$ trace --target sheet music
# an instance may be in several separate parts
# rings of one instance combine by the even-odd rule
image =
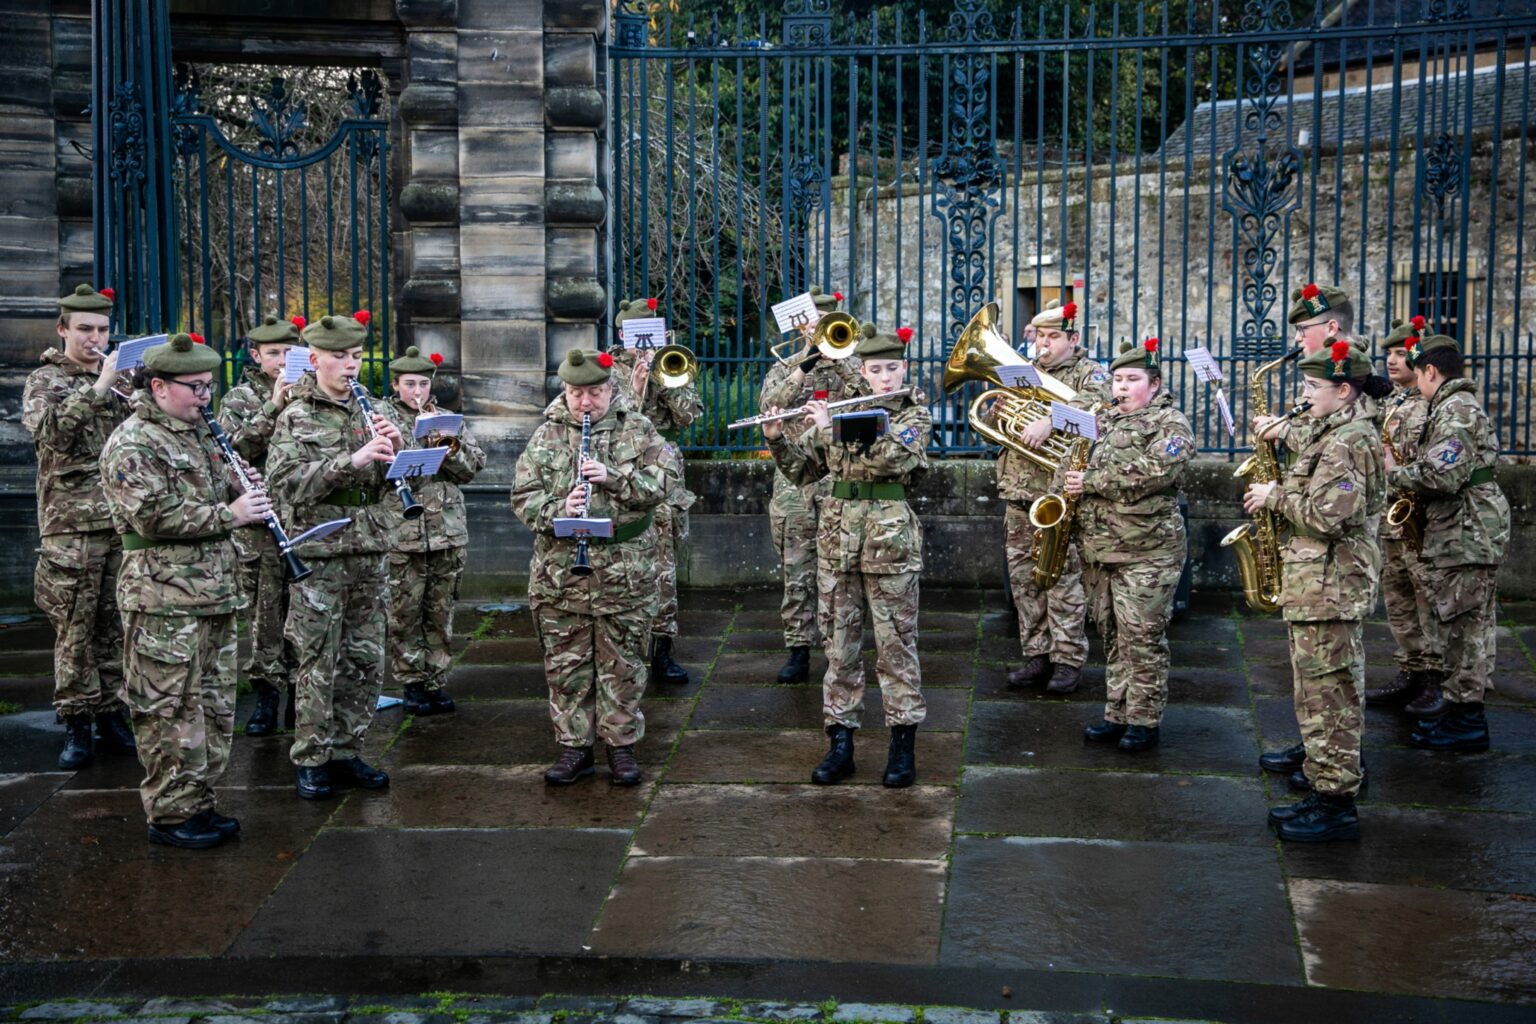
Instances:
[[[788,333],[809,327],[817,322],[821,315],[809,291],[773,305],[771,309],[781,332]]]
[[[463,421],[463,414],[445,413],[419,415],[414,426],[413,436],[418,439],[434,432],[444,435],[458,435],[462,427]]]
[[[609,518],[567,517],[555,517],[552,522],[556,538],[564,538],[584,536],[602,538],[612,538],[614,531],[613,521]]]
[[[1038,388],[1043,387],[1043,382],[1035,366],[1029,363],[1015,365],[1001,365],[996,368],[996,373],[1005,387],[1017,388],[1024,387]]]
[[[1051,407],[1052,429],[1096,441],[1099,435],[1097,420],[1092,413],[1053,400]]]
[[[664,317],[628,318],[620,323],[620,340],[622,348],[650,349],[663,347],[666,343],[667,325]]]
[[[1229,405],[1223,392],[1217,388],[1216,395],[1216,400],[1219,412],[1226,428],[1230,436],[1235,438],[1236,434],[1235,422]]]
[[[311,372],[313,367],[310,361],[310,350],[304,346],[294,346],[286,352],[283,374],[283,381],[288,384],[296,383],[305,372]]]
[[[386,480],[403,479],[407,480],[437,474],[448,451],[447,446],[422,449],[412,449],[398,452],[386,473]]]
[[[1198,378],[1209,383],[1221,383],[1223,379],[1222,372],[1208,349],[1203,346],[1185,349],[1185,357],[1191,368]]]
[[[168,334],[157,334],[123,341],[117,348],[118,359],[115,367],[120,374],[143,366],[143,354],[150,348],[168,341]]]
[[[305,531],[297,537],[290,538],[289,544],[291,548],[310,540],[319,540],[352,523],[352,517],[345,517],[319,524]]]

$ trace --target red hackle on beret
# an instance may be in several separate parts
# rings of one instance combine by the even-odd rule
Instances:
[[[301,315],[296,315],[291,320],[291,322],[295,328],[301,331],[307,326],[307,319]]]
[[[913,328],[909,326],[902,326],[897,328],[896,335],[903,345],[908,344],[913,336]]]
[[[196,344],[206,344],[205,338],[201,335],[195,332],[189,332],[190,339]]]
[[[1309,283],[1302,289],[1302,299],[1311,299],[1317,297],[1320,293],[1320,289],[1318,285],[1314,283]]]
[[[115,301],[115,289],[108,287],[99,289],[99,293],[110,301]]]
[[[1159,344],[1159,339],[1155,337],[1150,337],[1144,343],[1144,349],[1149,353],[1154,353],[1158,350]]]
[[[1349,359],[1350,349],[1350,344],[1346,341],[1336,341],[1331,346],[1330,350],[1331,358],[1335,361],[1342,361]]]
[[[434,365],[439,366],[443,363],[443,357],[441,353],[431,353],[428,358]]]
[[[844,297],[843,293],[839,291],[834,291],[834,297],[835,301],[839,302],[843,301]]]
[[[1075,321],[1077,314],[1077,306],[1075,302],[1067,302],[1061,308],[1061,314],[1064,321]]]
[[[371,315],[370,310],[362,309],[354,312],[353,318],[362,325],[367,326],[371,319]]]
[[[657,299],[653,297],[646,299],[646,303],[647,307],[651,312],[655,312],[657,309],[659,304]]]
[[[598,353],[597,359],[598,365],[604,369],[608,369],[612,367],[614,361],[612,355],[607,352]]]

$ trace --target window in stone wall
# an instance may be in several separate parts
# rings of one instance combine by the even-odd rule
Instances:
[[[1477,340],[1474,328],[1477,322],[1476,312],[1483,282],[1482,268],[1476,259],[1469,259],[1464,290],[1459,264],[1449,260],[1415,270],[1411,260],[1397,263],[1393,277],[1393,317],[1407,320],[1416,315],[1425,315],[1434,331],[1459,338],[1470,349]],[[1463,318],[1467,318],[1468,334],[1464,338],[1460,332]]]

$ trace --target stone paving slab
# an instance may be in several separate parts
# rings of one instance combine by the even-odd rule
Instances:
[[[712,684],[695,707],[690,727],[697,729],[803,728],[807,722],[815,722],[821,717],[823,703],[820,685],[787,686],[774,684],[751,686]],[[969,710],[970,694],[962,688],[933,688],[924,694],[928,707],[922,730],[927,731],[963,731]],[[879,687],[866,687],[866,716],[872,721],[884,721],[883,700]]]
[[[811,770],[826,752],[829,741],[820,730],[732,730],[687,732],[670,765],[666,781],[673,783],[808,783]],[[920,780],[927,785],[952,785],[958,778],[963,735],[955,733],[921,733],[919,759]],[[883,727],[871,726],[858,731],[855,743],[856,772],[844,784],[881,784],[888,746],[888,732]]]
[[[391,785],[385,793],[350,796],[330,820],[337,827],[433,828],[556,828],[633,829],[641,822],[656,785],[653,780],[634,787],[611,787],[604,765],[590,779],[560,790],[543,785],[544,765],[391,765]]]

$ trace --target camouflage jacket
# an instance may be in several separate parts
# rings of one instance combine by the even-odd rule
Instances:
[[[1299,452],[1265,503],[1291,530],[1282,550],[1280,604],[1287,621],[1356,621],[1374,609],[1381,564],[1378,530],[1386,489],[1383,453],[1374,417],[1362,400],[1308,425],[1309,446]]]
[[[703,414],[703,404],[694,383],[676,388],[664,388],[652,382],[647,385],[644,406],[638,410],[649,420],[671,448],[681,467],[683,458],[678,442],[681,431],[693,423]],[[622,349],[614,352],[615,362],[613,377],[616,394],[623,403],[632,409],[638,406],[631,384],[632,373],[639,357],[635,349]],[[685,511],[694,504],[695,497],[686,487],[680,474],[677,484],[668,495],[667,504]]]
[[[1400,462],[1412,461],[1416,457],[1420,438],[1429,408],[1429,401],[1414,387],[1399,388],[1382,405],[1383,428],[1396,450]],[[1382,541],[1403,539],[1403,527],[1389,525],[1384,513],[1381,521],[1380,534]]]
[[[868,447],[834,443],[830,431],[808,430],[795,440],[783,435],[768,442],[777,466],[791,483],[804,485],[826,477],[836,481],[913,484],[927,471],[931,420],[925,397],[920,394],[914,399],[904,395],[861,406],[860,410],[885,409],[889,415],[888,432]],[[822,499],[817,541],[819,567],[828,571],[885,574],[917,572],[922,568],[922,532],[919,520],[905,498],[883,499],[840,498],[834,495]]]
[[[279,411],[271,399],[273,384],[255,365],[247,365],[241,383],[227,392],[219,403],[218,421],[236,452],[259,472],[263,471],[269,443]],[[236,530],[232,536],[241,560],[250,561],[265,553],[276,554],[277,549],[267,528],[259,523]]]
[[[383,504],[400,500],[384,477],[388,463],[374,463],[362,469],[352,467],[351,454],[366,443],[371,435],[366,419],[350,396],[339,401],[323,393],[314,375],[306,374],[289,389],[287,403],[277,419],[268,450],[265,475],[269,493],[290,538],[326,521],[350,516],[351,524],[319,540],[305,542],[295,551],[302,558],[378,553],[389,549],[389,521]],[[337,492],[362,492],[374,500],[364,505],[336,504]],[[376,412],[391,417],[389,403],[374,399],[371,403]],[[401,430],[410,448],[409,431]]]
[[[1084,492],[1080,501],[1078,537],[1084,559],[1098,563],[1136,562],[1149,555],[1173,555],[1185,553],[1187,547],[1183,520],[1178,511],[1178,492],[1187,464],[1194,454],[1193,430],[1168,393],[1161,393],[1141,409],[1128,413],[1108,411],[1100,416],[1101,433],[1090,454],[1084,477]]]
[[[135,394],[133,414],[111,435],[101,455],[99,477],[118,533],[138,535],[159,546],[124,552],[116,593],[122,611],[214,615],[232,613],[246,603],[240,587],[236,550],[230,538],[234,517],[227,503],[236,497],[230,471],[203,422],[185,423],[163,413],[146,391]]]
[[[413,497],[425,510],[416,520],[405,519],[402,504],[392,496],[382,504],[383,519],[387,523],[390,550],[406,552],[424,552],[466,546],[468,542],[467,521],[464,498],[459,485],[469,483],[485,466],[487,457],[466,426],[460,428],[458,450],[445,458],[437,476],[412,480]],[[387,402],[390,417],[399,423],[406,438],[412,439],[419,412],[395,396]],[[421,447],[427,439],[410,441],[410,447]]]
[[[1510,507],[1496,481],[1473,484],[1470,479],[1476,470],[1492,470],[1497,460],[1498,445],[1490,420],[1475,396],[1475,384],[1460,378],[1444,382],[1430,403],[1413,461],[1401,464],[1389,474],[1389,484],[1395,489],[1407,488],[1418,493],[1424,505],[1426,518],[1421,559],[1437,567],[1498,564],[1504,556],[1511,529]]]
[[[759,410],[765,410],[769,405],[785,409],[798,407],[811,400],[817,391],[825,391],[829,402],[870,393],[856,366],[856,356],[839,360],[820,359],[805,376],[800,386],[796,387],[791,379],[797,363],[776,363],[767,373],[759,395]],[[817,495],[824,497],[830,494],[831,479],[824,478],[804,485],[805,499],[809,504]],[[802,416],[784,421],[784,434],[790,438],[800,438],[810,427]],[[776,469],[774,485],[775,493],[794,484]]]
[[[996,464],[996,479],[999,496],[1008,501],[1028,503],[1050,491],[1053,476],[1052,472],[1008,448],[1003,448]],[[1074,390],[1077,396],[1068,404],[1085,410],[1110,398],[1109,375],[1101,365],[1087,358],[1079,346],[1060,367],[1038,367]],[[990,426],[996,426],[995,405],[987,408],[982,418]]]
[[[38,527],[42,536],[112,529],[113,521],[101,484],[98,459],[109,436],[130,413],[129,404],[113,392],[99,398],[92,389],[98,374],[73,363],[59,350],[51,347],[41,357],[43,365],[28,376],[24,390],[22,424],[33,437],[38,465]]]
[[[528,590],[531,601],[582,614],[605,615],[636,609],[656,600],[658,568],[651,529],[628,541],[592,540],[587,547],[592,574],[580,578],[571,572],[579,542],[575,538],[555,538],[552,520],[565,516],[565,499],[577,482],[576,463],[581,441],[581,420],[570,413],[563,397],[557,397],[545,411],[545,421],[535,430],[516,465],[511,498],[514,513],[535,535]],[[616,528],[646,519],[675,485],[682,471],[672,450],[647,418],[616,400],[602,418],[591,424],[591,456],[609,468],[609,482],[592,486],[588,516],[612,518]]]

